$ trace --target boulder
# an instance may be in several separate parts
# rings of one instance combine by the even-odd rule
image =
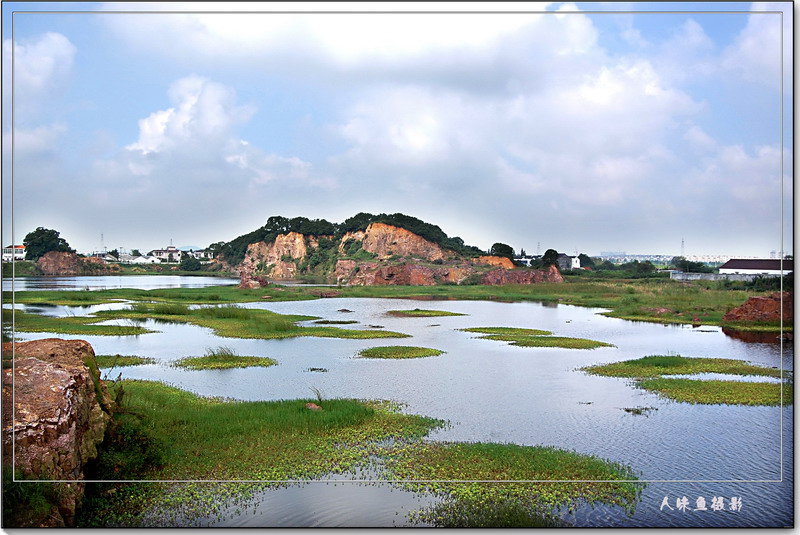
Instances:
[[[14,367],[3,368],[2,402],[3,446],[4,469],[14,469],[17,476],[26,479],[39,479],[67,481],[64,485],[66,491],[58,493],[58,503],[54,503],[54,511],[40,523],[44,526],[72,525],[75,509],[83,494],[83,470],[86,463],[97,456],[97,447],[102,441],[110,418],[113,403],[98,371],[93,350],[88,342],[80,340],[65,340],[51,338],[14,344]],[[2,348],[4,357],[12,354],[12,343],[5,343]]]

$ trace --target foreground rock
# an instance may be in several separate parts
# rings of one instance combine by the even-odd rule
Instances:
[[[18,477],[25,479],[41,479],[67,481],[51,511],[35,524],[44,527],[73,525],[76,505],[84,493],[83,470],[86,463],[97,456],[97,446],[102,442],[110,417],[112,402],[105,385],[100,378],[93,349],[89,343],[81,340],[65,340],[52,338],[15,344],[15,367],[4,368],[2,392],[3,446],[3,470],[10,470],[13,466]],[[4,360],[12,354],[12,343],[2,345]]]
[[[777,292],[767,296],[760,296],[752,297],[742,305],[733,309],[724,315],[723,321],[749,322],[777,322],[782,319],[785,322],[791,323],[793,319],[793,297],[791,292]]]

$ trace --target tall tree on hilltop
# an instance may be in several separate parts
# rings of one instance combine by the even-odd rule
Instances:
[[[59,232],[55,230],[38,227],[37,229],[27,234],[24,239],[23,244],[26,249],[26,260],[36,261],[47,253],[52,251],[63,252],[75,252],[69,245],[64,238],[61,238]]]

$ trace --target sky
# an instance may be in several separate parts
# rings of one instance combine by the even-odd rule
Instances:
[[[792,3],[669,2],[373,4],[192,3],[2,3],[3,73],[2,244],[19,243],[36,227],[55,229],[80,253],[116,248],[145,251],[169,245],[203,247],[251,232],[273,215],[342,221],[358,212],[407,214],[441,227],[448,234],[485,250],[498,241],[532,254],[551,248],[568,253],[681,254],[705,254],[768,257],[771,251],[793,252]]]

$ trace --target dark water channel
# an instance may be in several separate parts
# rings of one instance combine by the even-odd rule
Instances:
[[[646,485],[632,517],[616,507],[582,507],[564,519],[577,526],[787,526],[793,524],[793,407],[753,407],[676,403],[633,387],[628,380],[587,375],[576,368],[656,354],[740,359],[786,370],[793,370],[792,342],[748,342],[727,335],[715,327],[696,328],[624,321],[598,315],[599,309],[520,303],[335,298],[296,302],[253,303],[242,306],[360,322],[346,328],[382,328],[411,334],[412,338],[360,340],[301,338],[282,340],[246,340],[215,337],[208,329],[185,325],[148,322],[143,325],[161,332],[133,337],[85,337],[99,354],[154,356],[158,364],[115,369],[127,378],[160,380],[203,395],[263,400],[313,397],[312,387],[320,390],[323,396],[394,400],[406,404],[405,411],[448,420],[451,425],[428,435],[430,440],[505,442],[526,445],[548,445],[593,455],[630,465]],[[233,513],[216,526],[403,526],[405,513],[429,501],[386,484],[310,482],[301,486],[265,491],[256,506]],[[600,340],[617,346],[590,350],[513,347],[504,342],[479,339],[458,329],[482,326],[528,327],[552,331],[554,335]],[[168,366],[176,358],[199,355],[222,344],[241,354],[275,358],[280,364],[270,368],[188,371]],[[400,361],[358,359],[360,349],[383,345],[429,346],[446,352],[438,357]],[[439,309],[467,314],[453,317],[399,318],[386,315],[387,309]],[[50,314],[85,314],[104,307],[46,308]],[[21,334],[21,340],[48,337],[48,333]],[[724,510],[711,509],[713,498],[722,498]],[[637,407],[651,408],[638,415],[622,409]],[[690,506],[682,511],[676,501],[685,496]],[[741,509],[730,510],[732,497],[740,500]],[[328,372],[310,372],[308,368],[326,368]]]

